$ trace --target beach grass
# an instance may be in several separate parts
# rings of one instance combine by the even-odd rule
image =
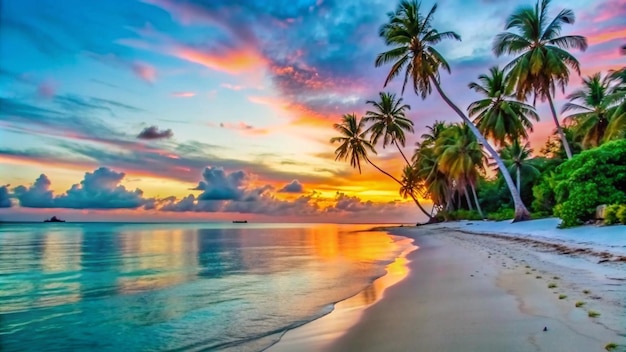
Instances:
[[[559,286],[555,283],[550,283],[549,285],[548,283],[548,288],[550,288],[550,289],[558,287]]]
[[[591,292],[591,290],[587,289],[586,289],[582,291],[584,294],[590,294]]]
[[[561,294],[557,297],[561,300],[567,298],[567,295],[563,294]]]
[[[539,275],[538,276],[537,274],[536,279],[540,279],[543,277]]]
[[[576,307],[578,308],[583,306],[584,304],[585,306],[585,302],[581,301],[577,301],[575,304],[575,308]]]
[[[615,343],[611,342],[611,343],[606,344],[604,348],[606,349],[604,350],[611,351],[615,350],[615,349],[619,346]]]

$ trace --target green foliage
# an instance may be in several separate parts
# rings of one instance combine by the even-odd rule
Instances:
[[[606,207],[604,217],[605,224],[610,225],[615,224],[619,222],[617,215],[618,209],[619,211],[620,205],[618,204],[611,204]]]
[[[562,227],[576,226],[594,217],[596,206],[604,204],[626,203],[626,140],[619,140],[607,143],[597,148],[585,151],[557,167],[554,177],[556,205],[554,209],[554,214],[562,219]]]
[[[626,224],[626,204],[621,204],[623,205],[620,205],[616,215],[617,215],[617,218],[621,224]]]
[[[467,220],[482,220],[482,218],[478,212],[474,210],[459,209],[452,211],[441,211],[437,213],[436,218],[438,220],[446,221]]]
[[[514,217],[514,208],[503,207],[498,210],[498,211],[490,213],[487,216],[489,220],[498,221],[513,219]]]

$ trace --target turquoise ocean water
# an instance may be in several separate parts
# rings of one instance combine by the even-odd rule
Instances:
[[[334,303],[357,293],[385,272],[383,268],[409,246],[407,241],[378,232],[360,232],[374,225],[295,224],[40,224],[0,224],[0,351],[181,351],[210,350],[259,351],[275,342],[286,330],[306,323],[331,311]]]

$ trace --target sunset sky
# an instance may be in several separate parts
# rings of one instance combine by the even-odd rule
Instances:
[[[330,138],[334,136],[332,125],[345,113],[364,114],[367,100],[376,98],[390,67],[374,68],[375,56],[386,48],[377,31],[397,2],[385,0],[294,0],[252,1],[210,0],[119,0],[97,1],[71,0],[0,0],[0,220],[42,220],[53,215],[75,221],[203,221],[245,219],[250,221],[351,222],[412,222],[423,220],[415,206],[399,197],[396,185],[368,166],[360,174],[346,163],[335,161]],[[441,31],[452,30],[461,35],[463,42],[443,42],[438,47],[451,64],[452,74],[442,74],[442,86],[462,109],[479,97],[466,86],[495,64],[505,65],[512,57],[495,58],[490,50],[494,36],[504,30],[505,18],[517,8],[532,1],[442,0],[434,24]],[[626,62],[617,49],[626,42],[626,0],[553,0],[552,14],[565,7],[575,10],[576,24],[563,27],[563,34],[586,35],[590,47],[585,53],[573,52],[581,63],[583,75],[623,66]],[[408,153],[425,127],[436,120],[459,121],[457,117],[436,94],[423,101],[409,90],[403,95],[416,129],[407,146]],[[538,151],[553,128],[546,103],[536,106],[542,118],[530,140]],[[403,165],[396,151],[379,147],[373,159],[398,176]],[[574,73],[566,92],[572,92],[581,82]],[[399,93],[399,81],[383,90]],[[564,104],[564,94],[557,94],[557,110]],[[429,9],[433,1],[423,3]]]

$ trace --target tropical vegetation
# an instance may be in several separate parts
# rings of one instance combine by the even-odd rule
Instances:
[[[626,117],[626,68],[593,74],[582,79],[582,84],[567,95],[560,112],[566,116],[561,124],[554,101],[557,87],[563,93],[570,82],[570,71],[580,75],[580,65],[569,49],[586,50],[588,41],[580,35],[561,35],[563,25],[574,23],[574,13],[566,8],[550,18],[548,0],[538,0],[534,6],[522,6],[507,19],[504,32],[495,37],[492,50],[496,56],[513,55],[513,60],[503,68],[494,66],[467,87],[479,96],[464,111],[449,98],[441,84],[441,71],[452,72],[446,57],[435,47],[445,39],[460,40],[458,33],[436,30],[433,25],[437,4],[426,11],[417,0],[402,0],[378,31],[388,49],[375,58],[375,67],[390,66],[383,87],[401,77],[401,97],[389,92],[380,92],[377,100],[367,100],[369,109],[361,119],[354,114],[343,116],[341,122],[333,125],[340,136],[331,139],[331,143],[339,144],[335,151],[336,160],[347,160],[360,172],[363,165],[370,165],[397,182],[400,196],[412,199],[430,221],[465,219],[526,220],[531,218],[527,205],[533,210],[532,217],[560,216],[563,226],[574,226],[593,219],[598,205],[607,204],[607,223],[623,222],[626,217]],[[418,121],[411,118],[409,105],[402,103],[407,84],[422,99],[429,97],[434,90],[460,119],[457,123],[437,121],[425,127],[425,132],[418,137],[413,135]],[[556,128],[539,152],[530,148],[529,136],[540,117],[535,107],[537,100],[547,102]],[[404,165],[401,169],[390,172],[373,163],[377,147],[397,149]],[[412,154],[407,152],[409,141],[415,146]]]

